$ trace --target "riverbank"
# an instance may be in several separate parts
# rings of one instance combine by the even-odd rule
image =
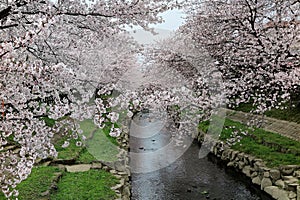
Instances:
[[[300,173],[299,148],[297,148],[299,142],[280,135],[276,133],[267,132],[261,129],[254,129],[257,131],[247,135],[245,128],[242,124],[226,119],[222,132],[219,139],[215,144],[211,150],[211,152],[224,162],[227,167],[235,169],[239,173],[243,174],[251,180],[252,184],[259,186],[261,190],[267,193],[275,199],[286,200],[300,200],[300,186],[299,188]],[[200,125],[200,132],[197,139],[202,142],[209,125],[208,122],[203,122]],[[227,141],[231,138],[234,131],[236,137],[240,135],[239,139],[229,146]]]
[[[37,199],[41,200],[52,199],[62,200],[67,199],[97,199],[110,200],[114,199],[123,200],[130,200],[130,176],[128,152],[129,142],[127,133],[123,132],[116,142],[112,142],[112,138],[108,138],[104,132],[93,124],[92,120],[86,120],[80,123],[80,124],[86,139],[84,146],[76,146],[76,140],[69,140],[70,144],[67,148],[60,147],[66,139],[57,137],[56,146],[58,153],[58,157],[54,159],[38,160],[28,178],[20,183],[17,187],[19,191],[19,200]],[[18,152],[18,148],[8,146],[7,149],[14,149]],[[6,199],[1,192],[0,200]]]

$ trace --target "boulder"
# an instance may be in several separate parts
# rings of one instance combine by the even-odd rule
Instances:
[[[224,160],[229,160],[231,155],[231,150],[229,149],[225,149],[222,154],[221,159]]]
[[[295,170],[293,176],[299,179],[300,179],[300,170],[297,170],[296,172]]]
[[[270,172],[266,171],[268,172],[264,172],[263,175],[265,178],[269,178],[270,176]]]
[[[280,188],[284,188],[283,189],[285,188],[285,184],[283,180],[280,179],[276,181],[275,184],[277,186]]]
[[[251,178],[255,178],[254,177],[258,176],[258,174],[255,170],[251,175]]]
[[[101,169],[102,168],[102,164],[100,163],[92,163],[91,169]]]
[[[76,165],[66,166],[66,170],[69,172],[84,172],[90,170],[91,166],[90,164],[78,164],[80,165]]]
[[[260,161],[256,161],[254,164],[254,167],[255,171],[265,171],[262,169],[266,166],[265,165],[264,163]]]
[[[267,193],[271,195],[274,199],[283,200],[290,200],[289,195],[290,194],[286,191],[279,188],[275,186],[267,186],[269,187],[265,187],[264,190]]]
[[[297,194],[295,192],[291,191],[289,193],[289,198],[292,199],[296,198],[297,196]]]
[[[285,176],[288,176],[293,175],[294,171],[298,170],[299,168],[300,170],[300,166],[296,165],[287,165],[285,166],[281,166],[280,169],[281,173]]]
[[[241,170],[244,168],[245,164],[244,162],[240,161],[238,163],[238,168]]]
[[[248,165],[244,167],[242,171],[247,177],[251,177],[251,167]]]
[[[256,178],[255,176],[252,180],[252,183],[259,185],[261,184],[261,180],[258,175]]]
[[[261,182],[261,189],[262,191],[265,187],[272,186],[272,182],[270,178],[268,178],[264,177]]]
[[[279,170],[275,169],[272,169],[269,171],[271,179],[275,182],[280,179],[281,175]]]
[[[234,160],[239,152],[237,151],[233,151],[231,154],[231,160]]]
[[[235,163],[233,162],[228,162],[227,165],[229,167],[234,167],[235,165]]]

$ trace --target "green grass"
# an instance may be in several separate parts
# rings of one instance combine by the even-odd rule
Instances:
[[[300,165],[300,142],[295,141],[286,137],[280,135],[276,133],[269,132],[262,129],[257,128],[251,129],[241,123],[226,119],[224,125],[222,132],[219,139],[225,141],[232,137],[233,131],[239,132],[244,131],[248,131],[251,135],[241,137],[243,138],[231,147],[233,149],[247,153],[256,157],[264,160],[268,166],[273,167],[283,165],[288,165],[293,164]],[[199,128],[203,131],[207,132],[209,125],[209,121],[204,121],[199,124]]]
[[[62,146],[66,140],[66,138],[62,138],[62,139],[58,141],[55,145],[55,147],[58,153],[58,157],[56,158],[65,160],[76,159],[78,157],[80,152],[82,151],[83,147],[79,146],[76,146],[76,140],[72,139],[68,142],[70,142],[70,144],[67,148],[63,148]]]
[[[96,127],[95,126],[92,120],[85,120],[81,122],[80,123],[81,129],[83,130],[83,134],[88,138],[85,142],[87,152],[83,151],[79,158],[79,161],[84,161],[84,162],[92,160],[91,156],[92,156],[97,160],[108,161],[108,162],[118,160],[117,155],[119,152],[117,144],[116,138],[109,136],[109,128],[104,128],[103,130]],[[92,136],[91,138],[89,137]]]
[[[110,200],[116,198],[115,192],[110,189],[110,188],[118,183],[118,180],[111,174],[103,170],[90,170],[86,172],[82,172],[72,173],[64,172],[63,175],[57,185],[58,186],[58,190],[54,192],[50,193],[50,199],[53,200],[95,200],[93,199]],[[52,183],[57,172],[61,172],[58,168],[54,167],[46,166],[48,167],[34,167],[29,177],[18,185],[17,188],[19,192],[19,200],[32,200],[47,199],[41,195],[41,194],[49,189]],[[0,195],[0,200],[6,200],[2,192]]]
[[[50,199],[57,200],[96,200],[94,199],[109,200],[116,198],[115,192],[110,189],[110,188],[118,183],[118,180],[114,176],[107,172],[102,170],[90,170],[86,172],[67,173],[63,176],[61,180],[58,184],[58,188],[57,192],[53,193]]]
[[[88,138],[92,133],[96,131],[100,130],[102,129],[97,128],[94,123],[93,120],[89,119],[85,120],[80,122],[80,126],[83,131],[83,134]],[[106,123],[106,125],[103,129],[103,131],[104,135],[108,138],[110,142],[117,146],[119,145],[116,138],[109,135],[111,124],[112,123]],[[115,127],[118,127],[117,123],[116,125],[115,123]]]
[[[19,200],[35,200],[42,199],[41,193],[42,193],[48,190],[51,184],[55,177],[54,173],[60,172],[59,168],[53,167],[34,167],[29,177],[25,180],[20,183],[16,188],[19,192],[19,197],[18,195]],[[0,198],[0,200],[4,200],[6,199],[3,194],[4,193],[1,193]]]
[[[87,164],[92,163],[92,162],[97,160],[85,147],[80,153],[80,155],[76,161],[78,163],[82,163]]]
[[[108,161],[108,162],[112,161],[116,161],[118,158],[117,159],[117,155],[119,152],[118,147],[109,140],[105,135],[101,129],[97,129],[97,130],[94,134],[93,138],[88,140],[85,142],[88,152],[94,156],[97,160]]]
[[[83,130],[83,134],[88,138],[97,127],[96,126],[93,121],[94,120],[88,119],[87,119],[85,120],[80,122],[80,128]]]

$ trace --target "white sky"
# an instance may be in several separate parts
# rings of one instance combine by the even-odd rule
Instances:
[[[155,25],[151,25],[150,27],[158,28],[163,29],[171,30],[172,31],[178,29],[179,26],[183,24],[185,20],[183,19],[185,16],[183,12],[177,9],[173,9],[175,10],[171,10],[164,12],[166,13],[163,13],[159,16],[162,16],[165,21],[164,23]]]

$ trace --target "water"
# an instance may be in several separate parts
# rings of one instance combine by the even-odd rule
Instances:
[[[224,200],[228,200],[232,199],[237,200],[257,200],[262,199],[266,200],[270,198],[261,193],[250,184],[245,184],[245,178],[234,172],[230,172],[220,165],[215,162],[216,158],[212,155],[208,155],[206,158],[198,159],[199,145],[193,142],[185,151],[184,154],[175,161],[162,168],[155,171],[140,173],[132,173],[132,200],[200,200],[205,199]],[[167,145],[170,140],[171,136],[166,133],[166,129],[161,129],[159,133],[147,138],[140,138],[131,136],[130,143],[131,152],[141,153],[140,161],[135,161],[134,165],[151,166],[152,158],[148,157],[147,153],[155,152]],[[149,135],[149,127],[145,126]],[[139,118],[139,120],[143,120],[143,118]],[[145,124],[144,122],[139,124]]]

